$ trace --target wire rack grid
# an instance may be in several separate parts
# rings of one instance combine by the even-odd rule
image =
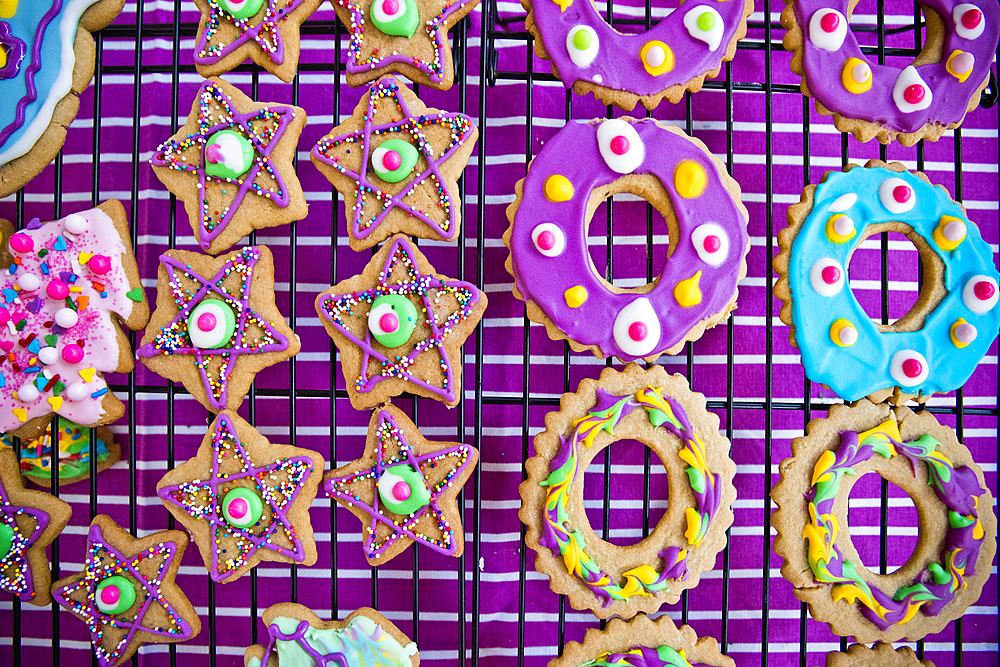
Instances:
[[[178,580],[203,619],[202,635],[185,644],[142,648],[132,665],[237,665],[244,647],[266,636],[258,614],[271,603],[297,600],[328,617],[343,617],[357,606],[375,606],[419,643],[422,661],[435,664],[542,665],[598,622],[589,612],[575,612],[535,573],[517,516],[517,487],[546,413],[584,377],[595,377],[606,364],[549,340],[512,296],[501,238],[515,183],[548,137],[569,120],[623,115],[565,90],[534,52],[517,3],[486,0],[451,32],[457,84],[448,94],[417,88],[428,105],[469,113],[478,123],[481,139],[461,185],[465,220],[459,244],[419,243],[440,273],[477,282],[491,298],[485,320],[464,348],[465,401],[453,412],[423,398],[397,400],[430,438],[471,441],[483,455],[460,500],[465,509],[466,554],[453,560],[414,548],[385,566],[370,569],[359,552],[357,520],[322,498],[311,512],[320,555],[313,568],[264,564],[234,584],[212,585],[194,549],[185,556]],[[836,131],[801,95],[781,45],[780,2],[756,9],[735,59],[701,92],[646,114],[677,125],[706,142],[739,181],[751,216],[752,246],[735,316],[662,364],[685,375],[719,415],[738,467],[736,521],[715,571],[664,613],[714,638],[742,665],[816,665],[848,643],[811,619],[780,574],[770,544],[768,493],[792,438],[838,399],[806,380],[770,292],[773,260],[786,206],[827,170],[879,156],[925,171],[966,205],[995,251],[998,243],[998,107],[979,109],[939,142],[909,149],[860,144]],[[298,104],[310,115],[300,143],[298,169],[311,209],[304,221],[250,235],[275,253],[277,302],[304,343],[299,356],[260,374],[240,413],[272,440],[315,449],[338,466],[361,454],[368,417],[352,409],[329,341],[311,307],[316,292],[361,270],[371,255],[352,252],[346,243],[343,201],[307,162],[307,150],[332,126],[350,114],[361,93],[344,85],[347,34],[326,5],[303,26],[301,73],[292,84],[281,84],[257,67],[243,66],[226,77],[257,100]],[[169,246],[196,250],[182,213],[145,163],[155,146],[180,126],[200,81],[191,58],[198,14],[189,1],[129,2],[116,23],[97,35],[97,74],[56,163],[0,208],[20,226],[34,216],[49,220],[114,197],[126,204],[145,288],[154,289],[158,255]],[[161,473],[194,454],[210,417],[185,391],[141,368],[110,380],[129,411],[113,430],[123,447],[123,461],[88,482],[50,490],[74,506],[74,519],[50,550],[54,579],[81,568],[88,519],[105,512],[139,536],[174,525],[153,494]],[[666,479],[647,447],[619,441],[587,470],[585,498],[591,522],[607,541],[626,544],[647,536],[665,509]],[[630,287],[651,281],[671,242],[661,214],[634,196],[619,195],[597,209],[589,240],[594,266],[616,285]],[[85,665],[90,659],[87,629],[63,611],[0,601],[0,663]],[[877,479],[858,484],[851,498],[851,529],[865,564],[884,573],[903,564],[916,541],[917,514],[903,492]],[[889,234],[867,240],[850,264],[852,286],[873,317],[889,322],[905,313],[919,291],[922,272],[912,246]],[[991,493],[997,496],[997,343],[964,390],[933,400],[929,409],[956,431],[984,467]],[[914,648],[940,665],[997,665],[997,584],[995,562],[983,596],[964,618]],[[921,8],[908,2],[861,0],[851,24],[880,62],[908,62],[923,45]],[[670,10],[656,3],[606,2],[604,17],[623,32],[646,29]],[[995,102],[995,82],[983,106]]]

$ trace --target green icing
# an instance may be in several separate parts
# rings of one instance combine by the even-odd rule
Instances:
[[[407,342],[416,326],[418,318],[418,314],[415,307],[410,299],[400,294],[388,294],[375,298],[369,316],[369,328],[376,339],[381,345],[390,348],[396,348]],[[390,309],[396,317],[397,327],[393,332],[382,329],[381,318],[390,313]]]
[[[430,492],[422,474],[406,463],[385,468],[378,482],[378,491],[380,499],[386,509],[396,514],[406,516],[414,513],[430,503]],[[397,499],[394,494],[395,489],[400,483],[404,483],[409,488],[409,496],[402,500]]]
[[[0,524],[0,558],[5,557],[10,552],[13,542],[14,532],[13,528],[6,524]]]
[[[973,517],[963,515],[953,510],[949,510],[948,513],[949,523],[952,528],[965,528],[975,523],[976,519]]]
[[[205,144],[205,174],[214,178],[236,180],[252,168],[255,152],[251,142],[238,132],[231,130],[222,130],[211,136]],[[214,161],[218,156],[214,150],[209,149],[214,146],[219,146],[226,161]]]
[[[416,654],[417,648],[413,642],[403,646],[368,617],[359,615],[354,617],[344,628],[324,629],[309,627],[301,641],[305,641],[323,656],[341,652],[345,657],[347,664],[356,667],[408,667],[412,664],[411,657]],[[303,648],[298,641],[286,641],[278,640],[277,645],[278,663],[283,667],[315,667],[315,661]],[[274,621],[283,634],[288,635],[295,633],[302,620],[278,616]]]
[[[411,38],[415,33],[420,21],[419,12],[415,0],[397,0],[403,6],[404,12],[398,17],[388,21],[383,21],[378,17],[376,7],[382,8],[383,0],[376,0],[372,3],[370,14],[373,23],[380,31],[387,35]]]
[[[936,563],[930,563],[927,568],[935,584],[942,585],[951,581],[951,575],[942,568],[940,564]]]
[[[408,177],[412,172],[418,160],[419,155],[416,148],[408,141],[400,139],[390,139],[383,142],[372,151],[371,158],[371,164],[378,177],[389,183],[397,183]],[[384,161],[388,152],[396,152],[401,160],[398,168],[394,169],[387,168]]]
[[[711,30],[714,26],[716,21],[714,16],[710,11],[706,11],[699,15],[696,23],[699,29],[706,32]]]
[[[218,5],[222,10],[238,20],[244,20],[255,16],[264,3],[264,0],[217,0]]]
[[[704,474],[698,469],[693,467],[689,467],[685,469],[688,476],[690,485],[696,493],[704,493],[706,488],[706,482]]]

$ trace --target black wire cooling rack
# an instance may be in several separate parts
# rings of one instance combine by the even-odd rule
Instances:
[[[482,32],[477,62],[470,60],[470,18],[465,18],[451,32],[459,110],[475,116],[480,132],[478,156],[474,158],[477,196],[472,204],[464,197],[467,183],[460,183],[466,218],[456,256],[457,277],[484,286],[488,179],[487,155],[491,137],[491,102],[522,93],[526,118],[533,118],[536,85],[557,81],[546,66],[533,59],[533,37],[523,29],[524,13],[499,12],[497,0],[482,0]],[[176,47],[170,64],[144,64],[143,40],[158,39],[178,44],[195,36],[197,25],[181,21],[182,0],[146,4],[173,6],[173,23],[146,23],[143,2],[135,6],[135,25],[116,24],[97,34],[96,77],[87,95],[94,96],[92,205],[101,202],[102,100],[106,76],[132,77],[134,82],[129,217],[135,242],[140,210],[140,170],[146,168],[139,152],[145,75],[169,77],[172,86],[171,131],[176,131],[186,111],[178,91],[181,75],[195,72],[189,54]],[[811,101],[802,97],[797,84],[775,82],[773,53],[783,53],[777,16],[783,4],[772,0],[765,14],[755,14],[739,50],[763,52],[763,80],[737,80],[732,63],[726,63],[720,78],[706,82],[705,89],[723,91],[729,115],[725,123],[725,160],[730,173],[734,166],[734,94],[749,91],[766,96],[764,167],[770,175],[775,167],[774,98],[800,99],[804,164],[802,186],[812,181],[810,157]],[[529,457],[531,408],[556,409],[559,398],[531,391],[532,338],[527,317],[523,319],[521,395],[502,395],[484,388],[483,325],[466,345],[476,352],[466,359],[466,409],[453,410],[456,439],[461,441],[471,426],[472,444],[483,450],[483,407],[502,406],[520,410],[521,462]],[[454,562],[458,614],[454,658],[474,666],[493,662],[481,654],[482,550],[484,474],[481,465],[458,501],[466,510],[467,553]],[[724,415],[726,437],[733,440],[735,411],[761,414],[764,433],[764,462],[772,465],[772,424],[776,413],[800,413],[802,426],[831,403],[814,399],[808,379],[801,401],[773,397],[774,338],[787,332],[774,326],[774,301],[766,299],[766,392],[762,401],[737,398],[734,394],[735,330],[731,319],[726,325],[726,398],[709,401],[709,408]],[[288,385],[283,389],[254,387],[248,396],[249,420],[254,424],[260,398],[288,398],[291,445],[297,444],[297,398],[329,399],[329,451],[322,452],[329,461],[337,461],[338,421],[349,408],[346,392],[300,388],[294,357],[288,365]],[[914,26],[886,28],[883,0],[877,0],[875,26],[854,26],[855,31],[871,33],[876,43],[863,49],[883,62],[889,56],[913,57],[922,49],[922,11],[914,4]],[[768,518],[773,507],[768,496],[774,477],[765,473],[760,511],[763,541],[760,651],[753,664],[769,665],[769,582],[772,578]],[[187,392],[171,383],[138,386],[135,372],[110,387],[131,407],[140,393],[163,396],[167,427],[167,468],[175,466],[174,399]],[[516,663],[519,667],[532,659],[525,652],[526,639],[535,629],[528,618],[531,606],[526,590],[530,559],[520,530]],[[224,664],[218,650],[221,627],[216,612],[216,588],[210,585],[202,632],[208,636],[208,665]],[[966,406],[960,389],[954,406],[930,407],[932,412],[954,416],[960,441],[966,416],[1000,417],[995,398],[991,405]],[[730,547],[721,554],[722,600],[720,646],[725,653],[734,639],[730,626]],[[347,35],[338,21],[313,19],[302,26],[303,39],[333,39],[336,54],[344,53]],[[330,63],[301,63],[299,72],[332,74],[334,119],[340,118],[344,64],[333,58]],[[764,203],[771,216],[765,241],[769,259],[774,255],[785,207],[775,202],[774,182],[768,177]],[[0,629],[11,643],[11,664],[23,664],[20,641],[26,620],[19,600],[13,601],[10,625]],[[622,29],[652,27],[655,8],[646,0],[644,16],[616,15],[612,0],[606,0],[605,18]],[[412,549],[412,638],[419,643],[421,604],[418,549]],[[296,329],[296,223],[289,226],[290,325]],[[128,527],[134,534],[138,526],[138,465],[128,466]],[[106,64],[105,45],[111,42],[135,44],[134,64]],[[52,187],[54,219],[63,217],[63,153],[56,157]],[[51,607],[51,663],[59,666],[63,645],[60,608]],[[604,458],[603,538],[609,538],[611,494],[610,448]],[[258,641],[258,572],[253,570],[248,612],[252,643]],[[650,533],[650,450],[645,449],[642,536]],[[126,460],[136,451],[137,410],[127,410],[127,437],[118,433]],[[606,207],[606,279],[613,281],[614,239],[612,232],[614,204]],[[503,68],[496,46],[499,40],[524,53],[524,68]],[[955,198],[963,199],[962,130],[955,130]],[[330,609],[339,610],[338,548],[330,554]],[[97,514],[101,479],[96,473],[96,452],[91,449],[90,516]],[[566,598],[559,596],[556,646],[562,646],[568,634]],[[962,620],[955,622],[954,664],[990,664],[963,657]],[[799,664],[806,665],[808,612],[802,604],[799,622]],[[330,229],[335,248],[345,243],[334,190]],[[563,391],[572,391],[571,362],[580,358],[563,345]],[[174,247],[178,237],[176,199],[169,197],[168,246]],[[887,48],[886,36],[901,32],[914,32],[912,48]],[[685,130],[691,135],[697,122],[690,93],[682,103]],[[532,123],[525,124],[524,171],[536,150]],[[694,352],[691,343],[679,357],[688,379],[696,375]],[[170,644],[166,655],[172,667],[196,659]],[[251,96],[258,100],[259,68],[245,65],[234,71],[251,75]],[[59,539],[50,548],[54,580],[69,573],[60,569]],[[332,284],[343,278],[335,250],[325,280]],[[299,599],[299,567],[289,567],[291,601]],[[18,227],[25,225],[25,192],[20,191],[15,202]],[[646,243],[652,249],[654,208],[646,206]],[[380,572],[371,568],[371,601],[379,601]],[[989,109],[998,101],[994,77],[981,105]],[[334,505],[330,510],[331,536],[356,528],[339,526]],[[689,591],[685,591],[679,607],[679,621],[689,621]],[[888,318],[889,282],[883,278],[881,294],[883,318]],[[883,529],[880,537],[881,565],[885,572],[888,535]],[[883,277],[888,267],[888,240],[884,234],[881,243]],[[405,401],[415,422],[422,402],[413,397]],[[565,92],[565,121],[573,117],[573,95]],[[653,280],[653,254],[649,251],[645,263],[646,281]],[[339,369],[330,363],[328,387],[337,387]],[[881,512],[885,518],[888,498],[887,483],[882,481]],[[924,170],[924,145],[916,146],[917,170]],[[299,103],[299,78],[291,84],[291,103]],[[848,164],[848,136],[842,136],[842,164]],[[468,95],[472,79],[478,82],[478,103]],[[131,659],[136,666],[155,656],[141,653]],[[58,476],[52,475],[51,494],[60,494]],[[888,149],[881,145],[878,154],[885,161]],[[923,657],[923,642],[917,643],[918,656]],[[337,352],[330,342],[331,360]]]

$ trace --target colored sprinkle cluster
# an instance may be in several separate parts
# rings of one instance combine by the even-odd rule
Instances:
[[[15,505],[9,501],[7,491],[0,482],[0,524],[3,528],[3,532],[10,534],[10,547],[6,553],[0,554],[0,589],[11,593],[26,601],[33,599],[36,595],[27,556],[28,550],[32,548],[49,523],[49,514],[40,509]],[[34,527],[28,535],[18,526],[19,521],[23,523],[34,522]]]
[[[679,651],[665,645],[654,648],[643,646],[633,648],[623,653],[602,653],[594,660],[585,663],[580,667],[708,667],[698,663],[689,663],[683,649]]]
[[[284,55],[283,42],[278,22],[288,18],[288,14],[301,4],[301,0],[268,0],[266,12],[261,23],[251,24],[252,17],[240,20],[221,8],[217,0],[209,0],[209,10],[204,32],[196,50],[196,60],[207,64],[216,62],[252,38],[266,54],[270,54],[271,60],[280,64]],[[228,43],[216,37],[224,22],[233,26],[238,32],[237,37]]]
[[[62,426],[65,422],[60,423],[58,449],[58,475],[63,479],[89,474],[90,470],[90,439],[89,430],[73,424]],[[23,440],[20,446],[20,470],[23,475],[41,480],[50,480],[52,467],[51,422],[44,434],[29,442]],[[106,441],[97,439],[96,450],[98,464],[106,460],[109,454]],[[13,438],[5,434],[0,437],[0,447],[13,449],[14,443]]]

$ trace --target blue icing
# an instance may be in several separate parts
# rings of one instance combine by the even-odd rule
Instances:
[[[34,354],[38,354],[40,350],[40,346],[39,341],[35,338],[27,347],[27,349]]]
[[[1000,308],[995,307],[983,314],[975,314],[963,301],[963,291],[968,281],[978,274],[1000,280],[989,245],[984,241],[976,224],[970,223],[961,206],[951,201],[946,190],[929,184],[909,172],[898,173],[884,168],[855,168],[848,172],[831,173],[816,190],[813,208],[793,242],[788,272],[796,344],[800,349],[808,378],[823,384],[849,402],[899,384],[890,373],[890,361],[897,351],[912,350],[924,355],[930,370],[924,382],[902,388],[908,393],[947,392],[963,386],[1000,332]],[[880,333],[847,285],[833,297],[822,296],[813,289],[809,279],[810,268],[816,260],[827,257],[837,260],[846,271],[850,256],[863,239],[868,225],[897,221],[910,225],[942,259],[945,267],[943,282],[948,293],[933,312],[928,314],[920,331]],[[857,194],[855,205],[841,212],[854,220],[857,234],[849,243],[835,244],[827,239],[826,228],[830,207],[842,194]],[[886,178],[901,178],[912,187],[917,204],[907,213],[893,214],[882,205],[877,188]],[[943,252],[932,239],[943,214],[966,221],[967,236],[954,251]],[[837,318],[848,318],[857,330],[860,338],[852,347],[838,347],[830,338],[830,327]],[[951,342],[951,326],[960,317],[975,326],[979,334],[969,346],[959,349]]]

